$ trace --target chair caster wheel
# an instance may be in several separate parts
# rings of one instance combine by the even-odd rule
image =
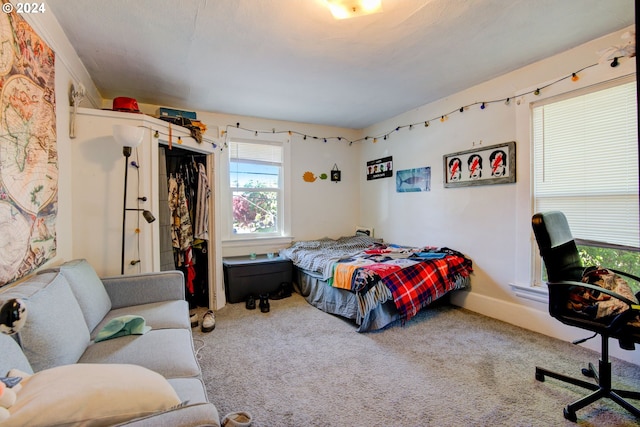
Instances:
[[[537,372],[535,374],[535,379],[538,381],[543,382],[545,381],[545,377],[544,374]]]
[[[577,417],[575,411],[571,411],[567,408],[564,408],[563,412],[564,414],[564,418],[568,420],[573,422],[577,422]]]

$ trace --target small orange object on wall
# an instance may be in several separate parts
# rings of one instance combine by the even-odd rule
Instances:
[[[316,181],[317,178],[312,172],[308,171],[303,174],[303,180],[306,182],[312,182]]]

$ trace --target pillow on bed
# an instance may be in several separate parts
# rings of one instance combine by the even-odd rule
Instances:
[[[74,425],[91,426],[103,426],[116,424],[157,412],[167,410],[180,404],[180,399],[166,379],[159,374],[141,366],[124,364],[73,364],[47,369],[31,375],[24,375],[15,404],[9,408],[10,417],[3,423],[3,427],[16,426]],[[12,371],[10,376],[16,373]]]
[[[373,229],[366,227],[357,227],[355,232],[355,236],[362,236],[373,237]]]

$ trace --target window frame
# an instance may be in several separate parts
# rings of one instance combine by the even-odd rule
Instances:
[[[226,134],[225,147],[222,152],[223,156],[220,163],[221,195],[220,199],[221,205],[221,232],[222,242],[233,245],[234,242],[241,245],[247,242],[263,242],[272,244],[281,239],[289,239],[291,235],[291,187],[290,182],[291,154],[290,139],[289,135],[260,133],[237,128],[230,128]],[[233,193],[236,187],[232,187],[230,172],[231,156],[230,146],[232,141],[245,142],[260,144],[281,145],[283,158],[280,166],[281,170],[280,177],[278,211],[278,231],[267,233],[241,233],[237,234],[233,232]]]
[[[534,114],[534,109],[541,106],[574,98],[604,90],[636,81],[636,76],[633,74],[610,79],[605,81],[597,82],[591,85],[574,90],[562,92],[545,98],[540,100],[535,100],[529,104],[530,139],[531,161],[530,177],[531,201],[531,216],[536,212],[536,196],[535,189],[536,175],[534,129],[533,130]],[[544,267],[535,239],[532,240],[531,286],[535,288],[547,289],[543,279]],[[576,244],[579,246],[584,246],[639,251],[636,248],[596,241],[576,238]],[[637,136],[637,128],[635,133]]]

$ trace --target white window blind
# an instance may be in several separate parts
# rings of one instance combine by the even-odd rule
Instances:
[[[534,104],[532,114],[534,157],[534,208],[536,212],[562,210],[570,221],[573,237],[640,248],[639,202],[638,193],[639,184],[636,85],[635,80],[591,92],[548,101],[539,105]]]
[[[280,164],[283,160],[283,148],[281,143],[272,143],[263,141],[257,142],[245,142],[231,139],[229,148],[230,152],[230,157],[232,160],[237,159],[241,159],[248,162],[253,161],[263,163]]]
[[[283,147],[281,143],[277,143],[264,141],[254,142],[246,142],[239,140],[231,140],[229,145],[231,188],[255,187],[257,182],[259,187],[266,188],[280,188],[280,172],[283,161]],[[251,181],[255,182],[251,185],[247,184]]]

